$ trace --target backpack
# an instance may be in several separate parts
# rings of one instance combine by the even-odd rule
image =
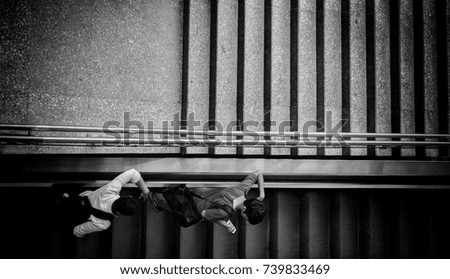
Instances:
[[[203,218],[198,210],[196,203],[194,201],[194,197],[206,200],[214,204],[218,208],[222,209],[230,215],[233,213],[233,209],[226,205],[219,204],[215,202],[209,200],[195,193],[191,192],[185,184],[182,184],[175,187],[168,187],[162,190],[161,194],[162,193],[171,210],[172,215],[174,216],[180,225],[184,227],[188,227],[197,223]]]

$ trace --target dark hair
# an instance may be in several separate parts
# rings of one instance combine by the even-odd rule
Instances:
[[[250,224],[254,225],[260,223],[263,219],[265,215],[264,203],[262,201],[255,199],[248,199],[244,201],[244,205],[246,208],[244,213],[247,215],[248,220]]]
[[[139,203],[136,199],[131,196],[124,196],[126,197],[121,197],[114,202],[114,208],[119,214],[128,216],[131,215],[135,214],[137,212],[139,207]]]

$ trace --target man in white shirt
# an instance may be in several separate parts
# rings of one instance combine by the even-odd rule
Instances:
[[[116,177],[112,181],[100,188],[94,191],[86,191],[78,195],[87,196],[93,208],[112,214],[116,217],[119,215],[129,216],[137,212],[139,206],[139,202],[131,196],[120,196],[120,192],[123,186],[128,183],[136,184],[142,192],[139,198],[145,201],[148,198],[149,190],[146,186],[139,172],[134,169],[130,169]],[[73,234],[77,237],[82,237],[87,234],[100,231],[104,231],[110,227],[111,222],[107,220],[101,219],[91,214],[87,221],[76,226],[73,230]]]

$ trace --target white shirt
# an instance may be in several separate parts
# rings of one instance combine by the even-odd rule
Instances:
[[[134,169],[130,169],[116,177],[111,182],[94,191],[86,191],[80,194],[80,196],[87,196],[92,206],[93,207],[108,213],[112,213],[112,205],[120,196],[121,187],[128,183],[137,183],[141,178],[140,173]],[[110,227],[111,223],[110,221],[98,218],[90,214],[88,221],[75,227],[73,231],[74,235],[78,237],[82,237],[89,233],[106,230]]]
[[[233,200],[233,209],[235,210],[240,206],[243,204],[246,199],[245,200],[245,196],[241,196]]]

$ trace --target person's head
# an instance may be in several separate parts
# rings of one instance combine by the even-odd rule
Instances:
[[[128,216],[135,214],[138,210],[139,206],[139,201],[138,201],[134,198],[131,196],[126,196],[122,197],[122,195],[120,198],[116,200],[113,204],[113,211],[114,211],[119,214],[123,215]]]
[[[260,223],[263,219],[265,215],[264,203],[261,201],[257,199],[248,199],[243,202],[244,207],[243,216],[247,219],[250,224],[254,225]]]

